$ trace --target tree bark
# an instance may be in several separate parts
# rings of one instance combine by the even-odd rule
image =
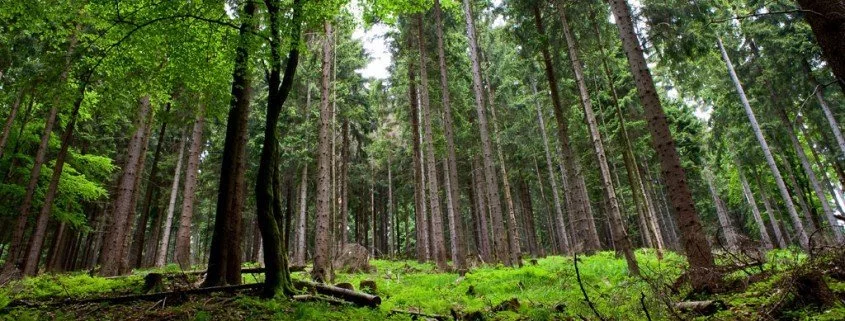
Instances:
[[[154,196],[158,189],[159,182],[158,171],[158,167],[162,149],[164,143],[167,125],[166,121],[163,120],[157,136],[158,138],[156,145],[148,182],[145,194],[145,198],[142,207],[141,212],[133,238],[133,242],[130,251],[130,258],[132,267],[141,267],[143,258],[146,229]],[[165,113],[169,112],[171,107],[171,103],[166,103]]]
[[[69,147],[72,141],[76,122],[80,107],[84,99],[85,86],[83,84],[81,90],[75,103],[62,137],[60,150],[57,154],[53,171],[49,185],[45,194],[41,210],[36,220],[35,225],[29,243],[27,256],[24,261],[24,266],[23,271],[24,275],[33,276],[37,274],[37,269],[41,256],[42,247],[44,243],[47,226],[58,189]]]
[[[331,210],[332,206],[331,193],[331,138],[330,138],[332,114],[329,93],[332,50],[333,50],[331,41],[333,32],[331,23],[327,21],[323,24],[326,37],[323,43],[323,49],[321,83],[321,98],[318,148],[316,221],[314,267],[311,275],[314,280],[320,282],[330,282],[333,278],[330,247],[332,246],[331,231]]]
[[[757,139],[762,149],[767,162],[789,213],[793,221],[796,231],[798,234],[800,244],[803,249],[807,250],[809,246],[809,239],[807,234],[795,208],[788,190],[779,171],[767,142],[758,123],[735,72],[732,64],[722,43],[721,39],[718,39],[718,45],[730,76],[735,86],[748,118]]]
[[[569,115],[564,111],[559,94],[558,82],[548,44],[545,40],[540,48],[550,91],[555,116],[560,147],[561,160],[565,168],[562,172],[563,189],[569,193],[568,204],[571,228],[573,232],[572,241],[573,252],[591,253],[599,249],[600,245],[589,203],[589,197],[587,193],[580,165],[572,150],[571,146],[568,123]],[[533,10],[535,26],[541,37],[545,37],[545,29],[540,11],[539,3],[534,3]]]
[[[6,272],[23,268],[23,263],[25,247],[24,240],[24,235],[32,204],[40,176],[41,167],[45,161],[46,155],[49,148],[49,139],[52,133],[59,107],[61,95],[56,95],[45,120],[45,126],[38,149],[34,158],[29,181],[27,185],[24,197],[22,201],[16,223],[10,241],[9,251],[6,257],[3,269],[3,275],[8,274]],[[63,86],[65,85],[71,68],[71,59],[76,47],[78,40],[75,32],[70,36],[68,48],[65,55],[65,64],[57,83]],[[20,131],[23,132],[23,124]]]
[[[246,189],[245,181],[249,110],[252,91],[252,84],[249,65],[250,57],[250,36],[256,29],[257,22],[254,16],[257,10],[255,1],[247,0],[240,15],[242,20],[239,31],[239,42],[235,52],[230,108],[227,117],[227,124],[221,168],[214,228],[209,253],[207,278],[203,283],[204,287],[241,284],[241,221]]]
[[[25,91],[21,89],[18,94],[17,94],[3,128],[2,133],[0,133],[0,158],[1,160],[11,131],[12,126],[17,115],[18,110]]]
[[[728,214],[726,206],[724,202],[719,195],[714,184],[712,174],[707,172],[704,174],[708,184],[709,190],[715,206],[717,215],[722,232],[726,242],[726,248],[728,251],[735,252],[739,249],[739,243],[735,231]]]
[[[549,147],[549,142],[547,137],[545,124],[541,106],[539,100],[537,99],[538,95],[536,82],[531,82],[537,113],[538,124],[542,139],[550,185],[552,193],[555,212],[555,218],[557,221],[557,240],[556,247],[560,249],[564,254],[571,254],[572,250],[570,244],[568,234],[565,227],[564,217],[557,185],[552,158]],[[567,199],[566,204],[571,205],[571,201]]]
[[[408,59],[408,66],[410,110],[410,117],[412,141],[414,175],[415,183],[414,189],[415,193],[415,206],[417,258],[418,262],[422,263],[430,258],[428,224],[427,215],[425,173],[421,143],[421,135],[419,119],[419,103],[416,79],[416,74],[415,65],[413,59]],[[408,54],[410,55],[415,47],[413,39],[413,32],[408,30]]]
[[[192,221],[194,210],[195,197],[199,171],[200,154],[202,154],[204,145],[203,134],[205,106],[200,105],[197,116],[193,126],[191,137],[191,143],[188,155],[185,182],[183,188],[183,201],[177,234],[175,251],[174,256],[176,261],[183,270],[191,268],[190,253],[191,240],[190,236]]]
[[[423,128],[423,138],[427,179],[428,198],[430,206],[430,218],[431,228],[430,235],[432,243],[432,255],[439,269],[443,270],[447,269],[445,243],[443,232],[443,228],[439,186],[437,174],[436,160],[434,151],[429,94],[427,66],[427,52],[423,30],[423,23],[422,14],[418,14],[416,18],[417,22],[419,59],[420,83],[419,93],[420,97],[421,116]]]
[[[133,201],[137,187],[136,180],[143,170],[142,163],[146,130],[152,109],[149,94],[139,98],[138,114],[134,126],[135,130],[129,142],[124,170],[118,182],[118,188],[114,202],[114,207],[111,217],[111,222],[105,236],[103,250],[100,257],[101,269],[98,273],[102,276],[115,276],[121,273],[121,263],[126,253],[125,243],[129,232],[131,213],[135,207]]]
[[[813,75],[808,62],[805,60],[803,64],[805,72],[811,84],[814,88],[814,95],[821,108],[830,128],[834,135],[839,150],[838,157],[845,157],[845,139],[842,134],[840,127],[825,98],[824,93],[824,87],[821,87]]]
[[[478,45],[472,8],[469,0],[462,0],[466,23],[466,30],[470,46],[470,58],[472,65],[473,90],[474,94],[482,151],[483,170],[486,188],[486,194],[490,207],[493,230],[493,248],[497,259],[507,266],[514,265],[510,258],[501,209],[499,189],[493,162],[492,149],[485,106],[482,84]]]
[[[652,142],[660,161],[662,175],[670,192],[670,199],[681,233],[681,240],[691,268],[690,278],[693,290],[706,292],[714,289],[716,277],[714,269],[715,263],[699,219],[673,139],[641,46],[635,32],[629,6],[626,0],[609,0],[627,59],[636,84],[638,94],[645,111],[648,127],[652,135]]]
[[[164,227],[161,234],[161,242],[156,255],[155,266],[160,268],[164,266],[167,260],[167,255],[169,244],[173,218],[178,193],[178,189],[184,156],[185,145],[188,138],[183,135],[178,148],[179,152],[177,157],[177,161],[169,200],[166,218],[164,223]]]
[[[534,219],[535,216],[530,192],[530,188],[523,177],[520,181],[520,198],[523,211],[522,216],[524,223],[524,228],[529,252],[534,259],[539,255],[538,251],[537,238],[536,240],[537,234]]]
[[[590,18],[594,33],[598,42],[603,70],[611,93],[611,102],[615,110],[616,116],[619,121],[620,137],[624,149],[623,154],[623,159],[631,188],[632,192],[632,196],[639,215],[643,220],[645,239],[651,242],[656,249],[658,257],[662,259],[662,253],[665,247],[660,227],[654,207],[647,196],[646,188],[642,180],[626,124],[624,116],[619,100],[615,84],[615,80],[607,61],[604,44],[595,16],[595,11],[590,11]]]
[[[481,169],[480,161],[477,155],[473,161],[472,177],[473,181],[473,185],[476,189],[476,196],[478,204],[478,221],[480,237],[479,238],[480,250],[482,259],[486,262],[492,262],[493,258],[493,255],[490,243],[489,224],[487,220],[489,209],[487,202],[486,191],[484,188],[484,183],[482,178],[483,174],[477,171]]]
[[[581,100],[581,104],[584,110],[586,122],[588,126],[595,154],[598,161],[602,183],[608,205],[608,214],[614,237],[614,242],[625,256],[629,271],[633,275],[639,275],[639,269],[630,239],[625,228],[612,179],[603,144],[603,140],[598,126],[583,73],[576,42],[571,32],[563,7],[561,6],[559,11],[571,63],[575,76]]]
[[[757,185],[760,191],[760,194],[769,217],[770,224],[772,227],[773,232],[780,248],[782,249],[786,249],[788,245],[780,227],[778,223],[778,219],[775,217],[776,215],[774,208],[771,203],[763,185],[759,175],[753,175],[755,179]]]
[[[507,217],[508,225],[507,231],[510,256],[510,260],[518,266],[522,266],[521,249],[516,218],[514,213],[515,208],[510,188],[510,182],[502,150],[502,146],[500,138],[500,134],[496,112],[495,97],[489,77],[485,69],[484,77],[487,84],[486,89],[488,100],[488,105],[491,115],[491,121],[493,124],[493,134],[495,141],[496,151],[503,182],[503,186],[506,208],[508,213]]]
[[[804,16],[811,28],[818,44],[821,48],[824,57],[833,72],[840,87],[845,94],[845,42],[842,41],[842,35],[845,34],[845,1],[841,0],[797,0],[798,4],[803,8]]]
[[[292,262],[293,266],[305,266],[306,262],[306,253],[307,249],[306,242],[307,212],[307,195],[308,187],[307,185],[308,169],[307,163],[303,167],[301,176],[299,204],[300,205],[298,218],[296,222],[297,226],[295,230],[296,235],[295,240],[295,247],[294,256]]]
[[[760,233],[760,238],[764,249],[769,250],[773,249],[772,241],[761,215],[753,193],[741,168],[741,163],[735,158],[735,164],[742,186],[744,194],[751,208],[753,217]]]
[[[435,0],[434,5],[434,12],[437,41],[438,59],[440,74],[441,96],[443,111],[443,127],[446,144],[448,172],[450,187],[447,193],[447,204],[451,213],[458,213],[454,217],[450,214],[450,230],[462,231],[463,229],[460,217],[461,210],[460,205],[460,189],[457,171],[457,159],[455,150],[453,118],[451,108],[451,101],[448,83],[448,77],[445,52],[441,4],[439,0]],[[456,269],[461,269],[465,268],[465,255],[462,251],[466,244],[460,233],[454,233],[452,236],[453,250],[453,263]]]

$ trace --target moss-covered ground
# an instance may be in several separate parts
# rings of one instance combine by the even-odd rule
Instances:
[[[56,304],[68,298],[79,299],[140,293],[145,274],[158,271],[137,271],[130,277],[105,279],[82,273],[39,276],[18,281],[0,288],[0,319],[5,320],[396,320],[411,320],[412,316],[393,310],[416,311],[432,315],[481,317],[486,320],[564,320],[599,319],[586,302],[579,286],[572,257],[549,257],[536,260],[536,264],[529,259],[521,269],[492,266],[475,267],[464,276],[438,272],[433,265],[407,261],[373,260],[370,273],[337,274],[335,282],[348,282],[357,287],[362,280],[375,280],[382,303],[377,309],[316,302],[295,302],[284,299],[260,299],[252,292],[221,293],[185,296],[177,300],[139,301],[124,304],[90,303]],[[586,257],[579,257],[578,266],[584,288],[601,317],[610,320],[658,320],[683,319],[720,320],[790,319],[813,320],[844,320],[845,312],[841,299],[845,294],[845,282],[831,275],[824,275],[825,280],[839,301],[831,306],[784,304],[794,299],[784,280],[794,276],[796,271],[834,266],[835,262],[809,262],[806,256],[787,251],[770,251],[766,264],[734,272],[726,278],[734,289],[721,294],[692,299],[722,300],[728,308],[706,317],[683,313],[671,307],[677,301],[688,300],[686,287],[672,291],[671,286],[686,267],[683,257],[669,252],[659,261],[652,251],[638,250],[637,254],[644,276],[639,278],[628,276],[624,259],[616,257],[613,252],[602,252]],[[502,302],[514,298],[519,301],[519,308],[496,309]],[[244,283],[261,282],[261,275],[244,274]],[[307,279],[305,272],[294,272],[293,279]],[[7,306],[12,302],[27,302],[26,306]],[[173,266],[163,272],[175,272]],[[193,279],[183,280],[188,285]]]

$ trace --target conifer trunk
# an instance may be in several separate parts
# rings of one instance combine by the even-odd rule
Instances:
[[[130,225],[131,213],[135,208],[134,200],[137,185],[136,180],[143,170],[142,163],[147,122],[151,113],[150,96],[146,95],[139,99],[138,112],[134,126],[134,132],[129,142],[126,161],[123,167],[123,173],[118,182],[118,188],[115,198],[110,227],[107,229],[100,258],[101,269],[98,273],[102,276],[115,276],[121,273],[121,264],[125,251],[125,243]]]
[[[753,217],[760,233],[760,238],[764,249],[769,250],[773,249],[772,241],[761,215],[753,193],[741,168],[741,165],[737,159],[735,159],[736,167],[742,186],[744,195],[751,208]]]
[[[167,258],[167,254],[169,247],[171,230],[178,192],[181,173],[181,168],[183,163],[185,146],[188,139],[186,136],[182,135],[179,143],[177,161],[169,199],[167,212],[163,227],[161,234],[161,241],[155,259],[155,267],[162,267],[166,264]]]
[[[183,189],[183,201],[176,240],[175,254],[174,256],[176,261],[183,270],[190,269],[191,265],[190,254],[190,248],[191,240],[190,236],[192,221],[194,210],[195,197],[199,171],[199,167],[200,155],[203,151],[204,142],[203,138],[204,116],[204,106],[201,105],[192,130],[190,150],[189,150],[185,181]]]
[[[740,97],[741,102],[757,139],[760,145],[773,176],[778,187],[788,212],[793,221],[794,226],[798,235],[801,247],[806,250],[809,248],[809,239],[792,201],[792,199],[776,164],[771,151],[753,112],[742,87],[735,72],[732,64],[722,43],[721,39],[718,39],[718,45],[730,76]]]
[[[84,95],[85,87],[83,86],[75,103],[61,140],[61,146],[56,158],[50,182],[44,197],[42,208],[36,220],[35,225],[30,239],[26,259],[25,257],[23,271],[24,275],[33,276],[37,274],[37,268],[40,260],[42,248],[46,237],[45,233],[47,228],[48,221],[51,215],[53,204],[55,200],[64,166],[72,139],[79,110],[84,99]]]
[[[430,203],[430,217],[431,229],[430,234],[434,259],[439,269],[443,270],[447,269],[445,244],[443,233],[442,217],[439,186],[433,140],[429,94],[425,37],[423,31],[423,25],[422,14],[417,14],[417,20],[418,42],[420,81],[419,93],[420,97],[421,116],[423,128],[423,138],[427,179],[428,198]]]
[[[591,253],[599,249],[600,244],[591,211],[589,198],[580,165],[572,150],[568,125],[569,115],[565,112],[559,95],[558,80],[547,41],[544,41],[540,48],[551,95],[560,146],[561,162],[563,163],[562,178],[563,188],[569,195],[567,200],[572,236],[572,251],[579,253]],[[536,29],[541,36],[545,38],[545,29],[540,10],[539,3],[535,3],[532,9]]]
[[[316,218],[314,265],[311,276],[317,282],[330,282],[333,278],[330,254],[332,245],[331,232],[331,210],[332,206],[331,193],[331,140],[330,136],[332,118],[329,93],[332,51],[333,51],[331,40],[333,32],[331,23],[327,21],[324,25],[325,37],[323,44],[323,49],[321,83],[321,97],[317,167]]]
[[[414,60],[411,55],[415,46],[413,39],[413,32],[409,29],[407,38],[408,42],[408,64],[407,69],[409,81],[408,89],[409,91],[410,123],[412,139],[412,162],[414,169],[414,182],[415,222],[417,254],[417,260],[421,263],[427,261],[430,257],[427,213],[425,179],[425,173],[421,143],[419,116],[419,103],[417,86],[416,81],[416,72]],[[373,225],[375,230],[375,217],[373,213]],[[376,235],[374,229],[373,240]]]
[[[608,214],[614,238],[614,244],[622,251],[625,256],[629,271],[633,275],[639,275],[639,267],[633,252],[633,246],[628,236],[620,210],[615,189],[613,183],[604,148],[603,141],[596,119],[583,73],[576,42],[571,32],[563,7],[559,11],[571,63],[575,76],[581,102],[585,115],[596,157],[598,161],[600,175],[608,207]]]
[[[449,178],[449,188],[447,191],[447,198],[450,215],[450,231],[461,231],[463,230],[463,226],[460,216],[461,210],[460,203],[460,199],[456,151],[454,139],[454,130],[448,81],[448,77],[445,54],[443,28],[441,4],[439,0],[435,0],[434,5],[434,13],[436,29],[438,57],[438,62],[440,74],[441,96],[443,111],[443,127],[447,150],[446,160],[448,169],[447,174]],[[465,241],[460,232],[451,235],[454,268],[459,270],[465,268],[465,255],[463,250],[465,246]]]
[[[627,59],[636,84],[638,94],[644,109],[648,127],[652,135],[652,142],[660,161],[662,175],[670,192],[670,199],[681,233],[681,239],[690,267],[690,280],[694,290],[705,292],[713,290],[716,284],[716,278],[714,269],[715,263],[699,219],[674,142],[649,69],[638,38],[635,32],[630,9],[626,0],[609,0]]]

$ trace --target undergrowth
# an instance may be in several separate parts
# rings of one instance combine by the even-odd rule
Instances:
[[[13,308],[0,311],[0,320],[72,319],[108,320],[116,319],[237,320],[410,320],[411,316],[393,310],[413,311],[448,316],[455,312],[459,314],[478,312],[489,320],[543,320],[598,319],[585,301],[578,283],[572,257],[548,257],[534,260],[526,260],[522,268],[487,266],[475,268],[465,275],[438,272],[433,264],[410,261],[373,260],[370,273],[338,274],[334,282],[349,282],[357,288],[363,280],[375,280],[383,304],[374,309],[315,302],[302,303],[285,300],[267,300],[246,294],[233,295],[219,294],[192,297],[179,302],[136,302],[127,305],[59,306],[55,309]],[[578,258],[578,265],[584,288],[601,317],[611,320],[646,320],[646,310],[653,320],[671,319],[678,311],[671,311],[669,302],[681,300],[683,293],[669,294],[666,290],[687,266],[684,257],[668,252],[660,261],[652,250],[638,250],[636,253],[644,278],[628,276],[625,260],[611,251]],[[0,289],[0,308],[14,300],[35,300],[59,297],[86,298],[98,296],[139,293],[145,274],[162,270],[137,271],[130,277],[109,279],[80,274],[44,275],[19,281]],[[702,319],[713,320],[756,319],[756,311],[771,305],[779,296],[771,295],[790,271],[806,263],[808,256],[792,251],[773,251],[768,253],[765,265],[731,273],[727,279],[743,280],[762,271],[769,276],[749,284],[741,291],[724,293],[713,297],[727,303],[728,309]],[[842,319],[845,309],[840,305],[822,311],[799,308],[784,312],[781,316],[791,319],[826,320]],[[519,299],[519,308],[496,312],[494,307],[511,298]],[[839,295],[845,294],[845,282],[827,278],[831,290]],[[261,282],[261,276],[245,274],[244,283]],[[307,272],[294,272],[293,279],[308,279]],[[174,267],[166,267],[165,271],[174,273]]]

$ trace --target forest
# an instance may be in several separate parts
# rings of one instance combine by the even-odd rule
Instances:
[[[0,6],[0,320],[843,320],[845,316],[845,138],[845,0],[188,0],[9,0]]]

